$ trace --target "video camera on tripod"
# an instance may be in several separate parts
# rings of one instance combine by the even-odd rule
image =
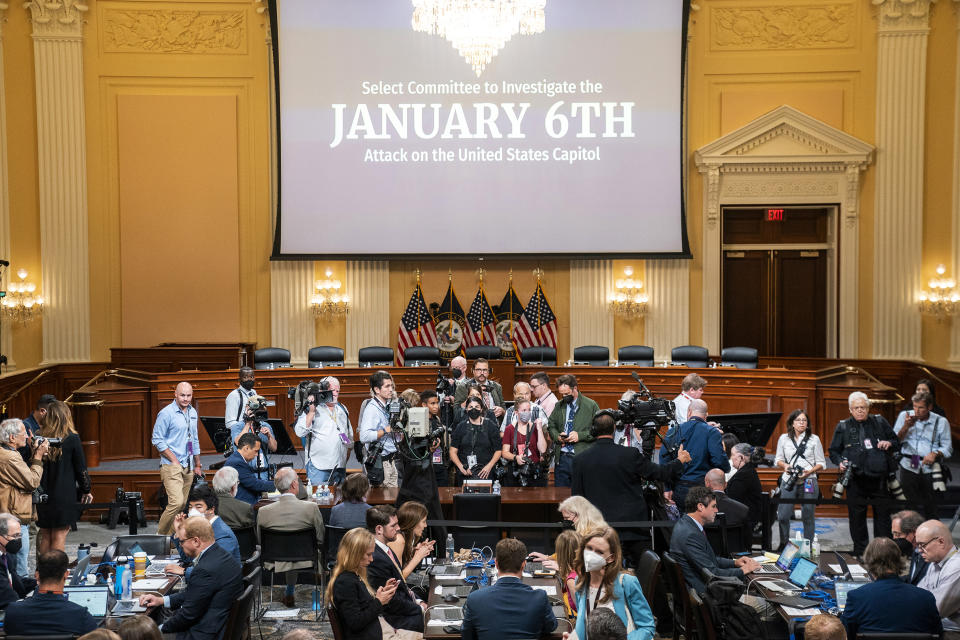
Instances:
[[[333,391],[330,387],[330,383],[325,379],[318,382],[306,380],[300,382],[297,387],[288,388],[287,394],[289,399],[293,399],[295,404],[295,417],[299,417],[303,413],[308,412],[311,404],[309,400],[309,396],[313,396],[313,406],[318,406],[329,403],[333,401]]]

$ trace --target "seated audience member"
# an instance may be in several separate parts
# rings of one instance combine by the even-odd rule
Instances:
[[[230,466],[225,466],[216,472],[213,479],[213,487],[216,493],[218,500],[217,512],[221,519],[232,529],[237,529],[251,527],[255,525],[255,514],[251,503],[236,499],[236,495],[239,488],[239,476],[237,470]]]
[[[761,511],[762,497],[764,492],[757,471],[757,464],[752,458],[755,448],[745,442],[733,446],[730,464],[738,471],[727,483],[726,493],[729,497],[749,507],[749,521],[751,533],[754,525],[761,521]]]
[[[280,498],[274,503],[264,506],[259,510],[257,520],[257,538],[262,547],[262,530],[283,531],[293,531],[310,529],[314,531],[318,548],[322,546],[324,535],[324,524],[319,510],[314,502],[297,500],[297,495],[300,483],[296,472],[288,467],[276,471],[274,482],[277,490],[281,492]],[[283,605],[289,608],[295,606],[294,599],[298,570],[313,568],[313,563],[309,561],[297,562],[263,562],[264,569],[286,574],[286,589]]]
[[[916,540],[925,560],[928,564],[926,574],[917,584],[919,588],[929,591],[934,595],[942,620],[944,630],[956,634],[960,634],[960,607],[953,607],[948,610],[944,605],[945,596],[957,582],[960,577],[960,554],[953,543],[949,527],[939,520],[927,520],[916,529]]]
[[[750,530],[749,509],[746,505],[728,496],[725,491],[727,485],[724,472],[716,468],[709,471],[705,477],[705,486],[712,491],[717,501],[718,514],[723,513],[728,527],[738,527],[742,525],[746,525],[743,539],[734,540],[728,539],[728,552],[733,553],[749,550],[752,544],[752,531]]]
[[[422,535],[426,528],[428,513],[426,508],[423,504],[416,501],[407,501],[397,510],[398,524],[400,531],[394,541],[388,544],[390,548],[400,560],[404,580],[419,567],[423,559],[431,555],[436,542],[432,540],[422,540]]]
[[[176,633],[179,640],[218,640],[226,624],[232,605],[240,595],[242,588],[241,566],[228,553],[216,544],[212,525],[203,517],[193,517],[187,519],[179,534],[181,548],[193,561],[194,569],[184,589],[170,596],[147,594],[140,596],[140,606],[155,607],[162,605],[174,613],[159,626],[162,633]]]
[[[0,609],[4,609],[10,603],[25,597],[35,588],[36,582],[32,578],[21,578],[15,569],[15,558],[21,547],[22,543],[20,521],[10,513],[0,513]]]
[[[721,438],[721,445],[724,452],[728,459],[732,456],[734,446],[739,443],[738,437],[732,433],[724,433]],[[737,470],[731,463],[729,471],[725,471],[725,478],[728,483]]]
[[[561,581],[561,594],[567,615],[571,618],[577,616],[576,601],[576,591],[575,586],[578,576],[576,569],[576,561],[582,541],[577,531],[567,530],[560,532],[555,541],[555,553],[558,576]]]
[[[891,532],[894,540],[901,549],[901,553],[909,559],[909,566],[904,580],[915,585],[923,578],[929,566],[921,551],[917,546],[916,537],[916,531],[923,522],[923,517],[915,511],[909,510],[904,510],[893,514],[891,521]]]
[[[259,438],[251,433],[243,433],[237,441],[237,447],[233,454],[226,460],[225,465],[232,467],[237,471],[239,485],[236,495],[237,499],[254,505],[260,498],[262,493],[273,491],[274,487],[272,482],[258,478],[250,464],[257,457],[261,444]]]
[[[685,505],[686,514],[678,520],[671,535],[670,552],[680,565],[688,586],[694,589],[698,594],[703,594],[705,586],[699,569],[706,568],[717,576],[741,576],[755,571],[759,564],[750,557],[741,557],[735,561],[728,558],[718,558],[709,544],[703,526],[713,522],[718,511],[716,498],[712,492],[704,486],[693,487],[688,493]]]
[[[572,523],[574,530],[582,537],[588,533],[608,526],[599,509],[583,496],[571,496],[560,503],[558,509],[563,521]],[[557,569],[554,557],[537,552],[532,552],[531,559],[536,562],[546,562],[545,568]]]
[[[36,569],[37,587],[33,596],[9,604],[6,609],[4,624],[4,630],[7,635],[45,635],[68,634],[82,635],[95,629],[98,625],[85,607],[67,600],[64,594],[64,585],[69,573],[69,560],[63,551],[53,550],[39,555]]]
[[[847,640],[846,631],[840,619],[832,615],[826,614],[819,614],[811,617],[804,627],[804,636],[806,640]]]
[[[399,531],[396,509],[389,505],[376,505],[366,512],[367,528],[374,535],[375,545],[372,561],[367,568],[369,584],[375,589],[386,585],[392,580],[396,580],[400,585],[396,593],[384,608],[384,618],[392,627],[423,633],[424,627],[423,612],[427,605],[419,601],[413,592],[404,582],[399,559],[387,545],[394,541]]]
[[[120,636],[114,631],[104,628],[98,628],[81,636],[76,640],[121,640]]]
[[[535,638],[548,635],[558,626],[546,593],[541,590],[536,590],[522,582],[522,571],[527,553],[524,543],[514,538],[505,538],[497,543],[494,552],[498,578],[493,586],[471,592],[463,607],[463,619],[461,635],[462,640],[498,640],[502,638]]]
[[[199,485],[191,490],[188,499],[189,514],[178,514],[174,520],[174,534],[172,538],[172,545],[179,553],[181,560],[181,564],[188,567],[185,572],[182,566],[168,565],[168,573],[175,573],[181,575],[188,575],[192,571],[191,562],[186,556],[179,545],[178,528],[183,526],[184,518],[199,516],[204,517],[212,526],[217,544],[231,555],[238,563],[242,562],[237,538],[228,525],[217,515],[218,499],[208,485]]]
[[[122,640],[163,640],[163,636],[160,632],[156,622],[146,615],[135,615],[124,619],[116,630]]]
[[[367,570],[373,559],[376,547],[375,536],[366,529],[354,528],[345,534],[338,548],[337,562],[331,574],[326,593],[327,601],[333,603],[335,612],[345,636],[344,640],[379,640],[384,637],[384,629],[394,629],[385,619],[385,607],[392,601],[402,583],[392,578],[374,590],[368,580]]]
[[[863,565],[875,580],[849,592],[845,609],[841,617],[849,637],[854,638],[861,632],[909,633],[942,633],[942,625],[935,598],[932,593],[902,581],[899,576],[903,561],[899,549],[891,539],[879,536],[869,543],[863,555]]]
[[[370,488],[369,481],[364,474],[359,472],[348,475],[341,488],[342,502],[331,508],[329,525],[346,529],[359,527],[366,528],[366,511],[371,507],[366,502],[366,496]]]
[[[589,619],[587,626],[587,637],[591,640],[627,640],[627,629],[625,624],[616,614],[613,610],[601,607],[591,613]]]
[[[574,632],[569,636],[574,640],[586,640],[589,636],[587,631],[593,612],[601,608],[612,609],[625,625],[630,640],[652,640],[655,632],[655,620],[637,578],[631,574],[622,571],[622,553],[618,535],[613,528],[607,527],[585,535],[577,563],[578,579],[576,585],[578,615]]]

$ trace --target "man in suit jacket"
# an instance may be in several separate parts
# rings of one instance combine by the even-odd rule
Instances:
[[[281,492],[280,498],[274,503],[260,508],[257,518],[257,538],[259,542],[262,529],[281,531],[295,531],[309,529],[314,531],[318,548],[322,545],[324,534],[324,523],[316,504],[310,501],[299,501],[297,496],[300,484],[296,472],[288,467],[277,471],[274,482],[277,490]],[[294,607],[294,592],[299,569],[308,569],[314,566],[312,562],[264,562],[264,568],[271,569],[276,573],[286,573],[286,593],[284,597],[284,607]]]
[[[397,579],[399,585],[393,598],[384,607],[383,615],[387,622],[397,629],[404,629],[422,633],[424,629],[423,611],[427,608],[406,585],[400,565],[400,561],[387,544],[395,540],[399,532],[399,528],[395,508],[389,505],[376,505],[367,510],[366,515],[367,529],[375,536],[375,545],[373,561],[367,568],[368,583],[375,590],[384,585],[391,578]]]
[[[255,526],[256,516],[252,505],[235,497],[239,487],[239,475],[235,468],[224,465],[213,477],[213,487],[218,499],[218,515],[232,530]]]
[[[69,562],[65,553],[59,550],[53,550],[38,555],[36,573],[38,584],[34,595],[26,599],[10,603],[6,609],[4,627],[6,635],[43,635],[72,634],[81,635],[94,630],[97,624],[85,607],[67,600],[64,594],[64,585],[69,572]]]
[[[636,448],[620,446],[614,443],[615,420],[607,411],[593,417],[593,427],[596,438],[595,445],[573,458],[571,495],[582,495],[599,509],[607,522],[647,521],[650,515],[644,498],[643,485],[645,479],[669,482],[679,477],[683,469],[683,463],[690,460],[689,453],[681,450],[679,458],[664,466],[653,463]],[[624,530],[619,533],[628,560],[635,568],[643,550],[651,548],[648,532]]]
[[[671,535],[670,552],[681,566],[687,585],[700,594],[704,593],[705,585],[700,571],[703,567],[717,576],[742,576],[750,573],[758,568],[759,564],[750,557],[742,557],[735,561],[728,558],[718,558],[708,543],[704,530],[704,525],[713,522],[718,511],[716,499],[712,492],[705,486],[692,487],[687,494],[685,506],[686,514],[678,520]]]
[[[728,527],[739,527],[743,525],[743,537],[734,539],[728,535],[728,553],[735,553],[749,550],[752,545],[752,532],[750,526],[749,510],[748,506],[728,496],[725,491],[727,486],[725,474],[721,469],[712,469],[705,475],[705,486],[713,492],[717,502],[718,512],[723,514]],[[708,538],[714,540],[719,538],[719,525],[709,526],[705,527],[709,533]],[[718,529],[718,537],[714,538],[711,534],[714,527]],[[718,547],[712,545],[716,551]]]
[[[238,540],[228,525],[217,515],[218,501],[217,497],[211,488],[207,485],[199,485],[191,490],[188,501],[189,514],[178,514],[174,519],[174,534],[171,541],[172,547],[176,549],[180,556],[181,565],[170,564],[166,568],[166,572],[185,576],[188,580],[194,568],[191,558],[187,557],[179,542],[181,529],[186,518],[198,516],[203,517],[211,524],[214,532],[216,544],[230,555],[237,563],[242,563]]]
[[[867,545],[863,558],[863,565],[874,578],[874,582],[866,584],[848,593],[846,606],[841,617],[850,638],[855,638],[859,632],[911,633],[941,633],[943,628],[935,597],[933,593],[902,581],[898,576],[902,561],[899,549],[890,538],[876,538]]]
[[[217,640],[221,635],[225,626],[232,606],[242,591],[241,567],[230,555],[216,544],[213,529],[209,522],[203,517],[187,518],[180,535],[180,543],[186,554],[194,559],[194,569],[185,589],[171,596],[162,597],[151,594],[140,596],[140,605],[150,607],[162,605],[175,612],[159,627],[163,633],[176,633],[178,640]]]
[[[548,431],[552,440],[561,444],[555,462],[555,486],[572,486],[572,466],[574,457],[586,451],[593,443],[595,439],[590,430],[594,416],[599,410],[597,403],[579,392],[576,377],[571,374],[565,374],[558,377],[557,383],[560,400],[556,404],[548,420]]]
[[[0,609],[4,609],[10,603],[23,598],[36,587],[36,581],[30,578],[22,578],[15,569],[15,557],[22,544],[20,521],[10,513],[0,513]]]
[[[273,483],[258,478],[249,463],[256,458],[261,445],[260,441],[254,434],[243,433],[237,441],[237,448],[231,456],[226,460],[225,465],[232,467],[237,471],[239,485],[236,498],[252,505],[259,500],[263,492],[271,492],[274,488]]]
[[[494,413],[497,418],[502,418],[505,412],[502,388],[500,384],[489,379],[490,369],[489,361],[484,358],[478,358],[475,362],[473,371],[474,377],[458,384],[455,391],[454,401],[456,405],[460,405],[467,399],[470,385],[476,385],[480,387],[485,406]]]
[[[522,582],[522,571],[527,553],[524,543],[514,538],[507,538],[499,541],[495,549],[495,561],[499,577],[493,586],[472,592],[463,607],[463,622],[460,636],[464,640],[498,640],[502,638],[536,638],[549,635],[558,625],[545,591],[536,590]]]
[[[909,552],[908,557],[910,562],[907,574],[903,578],[903,580],[916,586],[925,575],[929,566],[917,546],[916,535],[917,530],[924,521],[923,517],[918,512],[911,510],[904,510],[893,514],[891,521],[891,532],[894,540],[902,539],[909,543]]]

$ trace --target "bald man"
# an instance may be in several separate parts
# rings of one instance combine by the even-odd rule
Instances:
[[[953,542],[950,530],[947,525],[938,520],[928,520],[919,526],[915,535],[916,543],[928,565],[927,571],[923,578],[918,582],[917,586],[933,593],[942,618],[943,626],[949,637],[956,637],[960,632],[960,601],[950,592],[956,592],[960,585],[960,554]]]
[[[170,535],[173,530],[173,521],[176,514],[181,512],[187,500],[194,476],[203,472],[199,457],[200,447],[198,436],[198,413],[192,406],[193,390],[189,382],[180,382],[175,389],[174,401],[159,412],[152,433],[152,444],[160,452],[161,478],[168,500],[167,505],[159,520],[158,535]]]
[[[678,482],[674,485],[672,498],[679,508],[684,505],[687,492],[694,486],[704,486],[706,473],[715,467],[727,472],[730,468],[730,464],[721,444],[722,432],[707,422],[708,410],[707,403],[701,399],[693,399],[689,407],[689,420],[670,430],[664,438],[664,444],[660,452],[660,463],[674,459],[674,455],[668,449],[682,444],[692,457],[692,461],[684,465],[684,471]]]

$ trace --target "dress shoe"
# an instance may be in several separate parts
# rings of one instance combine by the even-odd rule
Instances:
[[[295,597],[292,595],[284,595],[282,600],[284,607],[289,608],[295,608]]]

